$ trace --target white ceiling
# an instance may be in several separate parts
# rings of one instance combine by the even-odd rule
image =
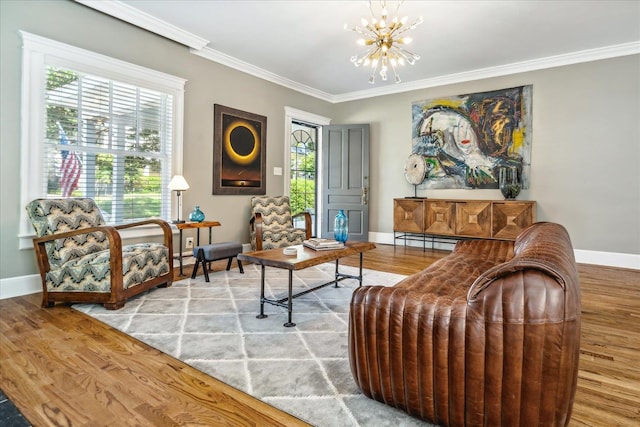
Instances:
[[[356,44],[358,34],[344,29],[345,24],[352,27],[370,15],[365,1],[299,1],[123,0],[119,1],[75,0],[191,47],[192,52],[221,63],[332,102],[373,96],[598,59],[640,53],[640,1],[598,1],[594,0],[490,1],[405,1],[400,7],[398,16],[424,17],[424,23],[406,34],[415,40],[408,48],[422,57],[414,66],[407,65],[398,71],[403,83],[395,84],[392,77],[385,83],[377,76],[375,85],[368,84],[370,69],[356,68],[350,62],[350,57],[364,50]]]

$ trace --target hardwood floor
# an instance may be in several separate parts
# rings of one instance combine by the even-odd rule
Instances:
[[[155,425],[301,426],[306,424],[124,334],[64,305],[48,309],[40,308],[40,294],[0,300],[0,387],[34,426]],[[582,294],[582,332],[580,370],[571,426],[640,426],[640,275],[640,271],[579,264]],[[364,255],[364,267],[402,274],[411,274],[424,268],[448,252],[380,245]],[[215,271],[226,267],[226,260],[213,263]],[[345,260],[345,264],[358,265],[355,256]]]

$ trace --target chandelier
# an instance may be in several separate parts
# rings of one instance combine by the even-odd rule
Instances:
[[[360,55],[351,56],[351,61],[356,67],[363,66],[371,66],[372,70],[369,80],[370,85],[375,83],[375,76],[378,71],[383,81],[387,81],[388,69],[392,70],[396,84],[401,82],[396,68],[407,63],[413,65],[421,56],[406,50],[403,46],[413,41],[410,37],[399,37],[405,32],[415,28],[424,21],[421,16],[408,26],[406,16],[399,20],[397,14],[390,22],[388,18],[387,1],[380,1],[381,9],[380,19],[376,19],[372,6],[372,2],[368,0],[368,5],[371,15],[371,23],[363,17],[361,21],[362,26],[356,26],[350,29],[364,36],[356,42],[360,45],[368,47],[367,51]],[[402,2],[401,0],[396,8],[396,15]],[[349,30],[345,24],[345,29]]]

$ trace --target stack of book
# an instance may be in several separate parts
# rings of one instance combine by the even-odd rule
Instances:
[[[303,243],[304,246],[312,249],[317,251],[324,250],[332,250],[344,248],[344,244],[335,240],[319,238],[313,238],[305,241]]]

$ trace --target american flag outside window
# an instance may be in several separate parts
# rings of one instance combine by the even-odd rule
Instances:
[[[77,153],[73,150],[62,150],[61,153],[62,159],[60,173],[60,189],[61,187],[63,197],[69,197],[74,190],[78,185],[82,169],[82,165]],[[70,145],[69,141],[61,125],[58,122],[59,136],[61,145]]]

